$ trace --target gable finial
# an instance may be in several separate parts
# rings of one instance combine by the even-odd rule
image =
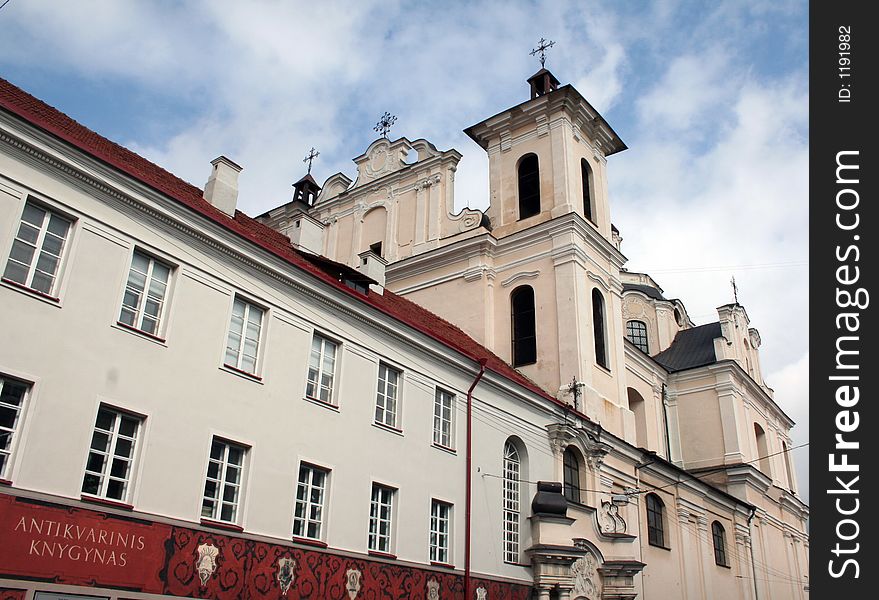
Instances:
[[[303,161],[308,163],[308,173],[309,175],[312,167],[312,162],[320,153],[318,150],[317,152],[313,146]]]
[[[530,56],[535,56],[539,54],[539,59],[541,63],[541,68],[545,68],[546,50],[554,46],[555,42],[553,41],[547,41],[542,36],[538,43],[538,47],[530,52]]]
[[[388,112],[385,112],[380,119],[374,128],[376,132],[380,133],[383,138],[388,139],[388,133],[390,129],[397,120],[396,116],[392,115]]]
[[[737,297],[738,287],[734,276],[732,276],[730,282],[733,290],[734,298],[734,303],[738,305],[738,295]]]

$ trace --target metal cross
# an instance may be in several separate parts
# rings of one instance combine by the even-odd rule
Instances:
[[[308,163],[308,173],[310,173],[312,166],[312,161],[321,153],[317,152],[313,146],[303,161]]]
[[[539,54],[539,58],[541,63],[541,67],[544,68],[546,58],[545,51],[551,47],[556,43],[552,41],[547,42],[543,37],[539,41],[538,47],[530,52],[531,57]]]
[[[734,295],[734,303],[738,305],[738,299],[737,294],[738,288],[734,276],[732,276],[730,282],[731,283]]]
[[[388,138],[388,133],[391,127],[396,121],[397,117],[387,112],[385,112],[381,117],[379,121],[374,128],[376,132],[380,133],[383,138]]]

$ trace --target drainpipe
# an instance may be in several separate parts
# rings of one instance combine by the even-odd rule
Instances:
[[[751,526],[751,522],[756,513],[756,507],[753,507],[747,521],[749,532],[751,539],[751,557],[750,555],[751,562],[753,583],[754,583],[755,600],[759,600],[759,596],[756,573],[756,569],[754,555],[754,548],[755,540]]]
[[[478,359],[480,369],[467,393],[467,427],[466,450],[466,495],[465,518],[465,599],[470,600],[472,596],[471,565],[471,515],[472,493],[472,406],[473,402],[472,393],[478,383],[484,375],[487,358]]]

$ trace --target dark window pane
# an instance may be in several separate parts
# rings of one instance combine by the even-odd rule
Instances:
[[[540,190],[538,157],[533,154],[528,154],[520,161],[518,172],[519,214],[519,219],[523,219],[540,213]]]

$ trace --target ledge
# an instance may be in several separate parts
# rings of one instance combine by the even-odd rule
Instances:
[[[654,548],[662,549],[666,551],[671,551],[670,547],[663,546],[651,543],[648,542],[648,546]]]
[[[130,511],[134,509],[133,505],[126,503],[109,499],[82,494],[80,500],[84,502],[115,508],[126,510]]]
[[[210,519],[202,518],[199,523],[203,526],[220,529],[237,532],[243,532],[244,528],[236,524],[223,522]]]
[[[374,557],[395,560],[397,559],[397,555],[391,553],[387,553],[374,550],[368,550],[367,554]]]
[[[458,455],[455,449],[433,442],[435,443],[431,443],[432,447],[452,455]]]
[[[403,430],[401,429],[373,421],[372,425],[378,428],[403,437]]]
[[[327,402],[314,398],[308,396],[304,396],[303,400],[326,409],[339,413],[340,409],[338,405]]]
[[[121,322],[117,321],[115,326],[125,331],[145,338],[151,341],[156,342],[162,345],[166,345],[166,340],[162,338]]]
[[[304,538],[295,536],[292,536],[291,540],[295,543],[317,547],[322,548],[328,548],[328,544],[322,541],[308,538]]]
[[[235,367],[227,364],[222,364],[219,368],[230,373],[251,381],[262,384],[262,377],[242,370]]]
[[[0,485],[7,486],[12,486],[13,484],[14,483],[10,480],[4,479],[0,479]]]
[[[13,289],[35,297],[41,300],[46,301],[55,305],[60,306],[60,298],[44,293],[30,287],[4,277],[0,278],[0,282]]]
[[[430,563],[431,566],[454,570],[455,568],[456,567],[452,564],[432,561]]]

